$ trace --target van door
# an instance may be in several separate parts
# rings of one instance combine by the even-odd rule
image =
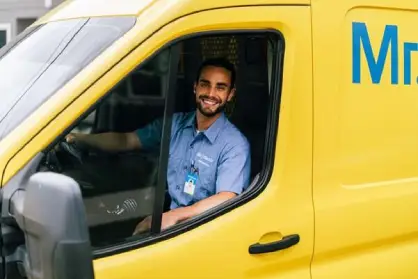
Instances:
[[[109,249],[97,254],[95,265],[96,278],[135,278],[141,275],[157,278],[245,278],[249,277],[270,278],[279,276],[283,278],[310,278],[310,261],[313,249],[313,211],[311,199],[311,182],[312,136],[311,115],[312,111],[311,90],[310,8],[306,6],[297,7],[285,6],[272,6],[268,7],[248,7],[223,9],[201,12],[179,19],[154,36],[161,38],[168,37],[170,32],[179,36],[192,36],[199,32],[211,31],[215,32],[233,30],[242,31],[250,29],[275,30],[283,34],[286,47],[283,64],[283,81],[280,116],[278,124],[279,129],[274,157],[274,166],[270,176],[260,181],[258,186],[266,188],[258,196],[220,216],[188,230],[180,228],[174,235],[167,235],[144,247],[129,244],[123,249]],[[274,250],[274,241],[279,245],[287,237],[291,239],[300,238],[299,243],[284,250]],[[250,246],[260,243],[258,254],[249,251]]]
[[[313,250],[314,226],[312,196],[312,69],[310,13],[310,5],[271,5],[224,8],[202,11],[182,17],[155,32],[151,37],[85,91],[82,96],[63,111],[38,134],[9,163],[14,166],[24,158],[32,157],[34,150],[42,150],[46,146],[45,139],[74,128],[75,122],[69,127],[68,120],[94,111],[98,115],[112,116],[114,111],[101,107],[97,111],[92,100],[97,95],[105,96],[111,87],[114,94],[107,97],[108,104],[129,97],[134,100],[124,105],[143,104],[144,98],[140,99],[132,93],[136,83],[131,81],[144,74],[157,93],[151,95],[151,87],[146,87],[148,104],[133,113],[153,112],[162,116],[165,124],[161,134],[162,147],[155,158],[149,154],[139,159],[157,165],[156,179],[152,178],[155,168],[141,171],[142,178],[147,177],[145,184],[156,186],[140,188],[135,194],[143,195],[145,201],[137,206],[154,217],[150,233],[136,237],[115,236],[111,242],[100,239],[123,229],[121,223],[115,221],[121,211],[130,214],[132,203],[130,199],[125,207],[106,207],[106,197],[96,202],[95,197],[86,197],[87,218],[91,216],[95,227],[105,225],[107,229],[96,235],[94,228],[90,230],[90,237],[93,244],[95,278],[137,278],[142,276],[156,278],[276,278],[310,278],[310,264]],[[167,143],[170,136],[170,120],[176,105],[186,99],[172,95],[181,84],[175,82],[187,76],[186,72],[180,72],[188,55],[188,61],[194,62],[194,45],[205,49],[209,43],[218,55],[216,46],[225,40],[213,37],[232,35],[227,45],[232,47],[236,35],[245,33],[252,33],[245,40],[245,48],[230,55],[229,59],[234,60],[235,54],[245,62],[247,66],[257,64],[259,57],[270,57],[268,65],[267,122],[263,132],[265,143],[259,175],[254,175],[252,188],[225,205],[165,231],[160,230],[166,175],[169,155]],[[129,181],[124,173],[120,173],[106,165],[107,173],[94,177],[106,184],[113,179]],[[256,95],[259,84],[251,79],[257,72],[248,70],[246,80]],[[95,219],[92,212],[89,216],[89,206],[97,206],[108,214]],[[253,115],[246,116],[243,126],[250,125],[252,118],[264,112],[256,106]],[[260,45],[258,38],[263,38],[261,45],[266,46],[261,53],[251,51],[251,46]],[[203,35],[212,36],[210,41],[188,41],[187,47],[183,43],[190,38],[200,39]],[[138,69],[121,78],[115,78],[133,67],[132,63],[137,63]],[[137,61],[139,56],[155,49],[147,61]],[[130,124],[120,120],[117,129],[131,129]],[[119,183],[119,193],[131,193],[121,189],[127,184]],[[80,179],[81,186],[88,190],[90,185]],[[267,34],[274,34],[272,41],[264,40]],[[162,59],[166,50],[169,54],[167,60]],[[139,119],[131,114],[130,121]],[[86,110],[86,102],[93,105]],[[271,43],[272,47],[267,53],[267,46]]]

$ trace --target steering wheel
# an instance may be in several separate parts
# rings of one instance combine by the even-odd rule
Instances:
[[[63,141],[59,143],[59,147],[64,151],[71,155],[72,159],[76,161],[76,163],[83,164],[83,157],[82,152],[76,143],[69,143],[65,141]]]
[[[74,143],[69,143],[65,141],[61,141],[57,146],[59,148],[54,148],[48,151],[44,160],[43,164],[39,165],[41,169],[47,170],[60,173],[69,165],[83,165],[83,153],[81,149]]]

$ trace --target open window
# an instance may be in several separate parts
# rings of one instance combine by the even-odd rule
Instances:
[[[237,73],[236,88],[236,95],[227,105],[225,111],[227,118],[249,141],[251,152],[251,163],[250,178],[245,191],[229,203],[229,208],[240,204],[256,196],[255,191],[265,186],[266,179],[272,171],[273,150],[275,141],[280,93],[279,86],[281,75],[280,63],[283,55],[283,42],[280,34],[264,31],[252,32],[205,33],[182,39],[163,48],[120,81],[104,98],[87,112],[83,118],[73,125],[71,132],[88,134],[115,133],[126,133],[134,131],[156,120],[161,119],[159,147],[152,150],[142,151],[108,152],[84,146],[68,144],[63,141],[65,134],[58,140],[58,146],[44,151],[45,155],[37,170],[59,172],[72,178],[79,184],[83,197],[92,246],[99,253],[101,249],[138,239],[154,239],[161,235],[160,227],[162,214],[169,209],[171,198],[169,194],[167,182],[167,172],[170,168],[170,143],[173,113],[196,111],[196,101],[193,88],[199,66],[207,58],[224,57],[234,64]],[[151,229],[140,236],[131,237],[136,225],[147,216],[153,216]],[[212,210],[216,214],[211,216],[203,214],[194,218],[193,222],[203,222],[227,210],[223,204]],[[186,220],[176,225],[177,228],[190,228],[191,220]]]

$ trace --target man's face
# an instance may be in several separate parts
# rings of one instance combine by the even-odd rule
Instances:
[[[225,107],[227,102],[230,101],[235,93],[235,89],[231,89],[231,73],[227,70],[221,67],[207,66],[202,71],[198,81],[194,86],[196,98],[196,103],[197,107],[202,114],[207,117],[212,117],[223,111]]]

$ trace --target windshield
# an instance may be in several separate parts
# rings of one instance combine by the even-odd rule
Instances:
[[[5,50],[0,60],[0,92],[1,96],[0,109],[0,141],[29,115],[93,60],[97,56],[130,29],[135,24],[135,18],[129,17],[115,17],[113,18],[102,18],[78,19],[48,23],[35,29]]]

